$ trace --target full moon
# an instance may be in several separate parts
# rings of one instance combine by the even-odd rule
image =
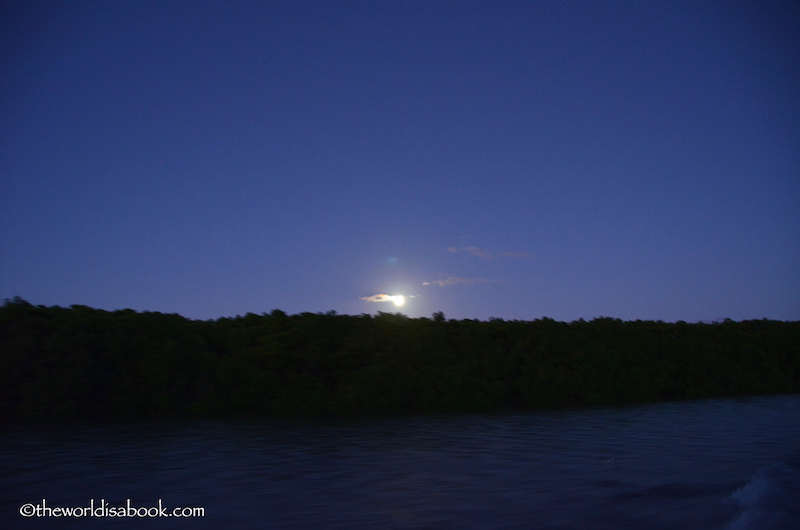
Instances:
[[[396,295],[391,297],[392,302],[398,307],[403,305],[405,301],[405,300],[404,296],[400,295]]]

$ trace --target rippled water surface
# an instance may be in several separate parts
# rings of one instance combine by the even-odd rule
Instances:
[[[0,431],[1,528],[381,528],[668,529],[800,529],[800,395],[743,399],[712,400],[547,413],[327,421],[192,422],[72,426],[7,427]],[[104,500],[114,506],[152,507],[161,499],[163,507],[204,507],[204,518],[136,518],[119,521],[97,518],[22,518],[19,507],[43,502],[50,507],[81,507]]]

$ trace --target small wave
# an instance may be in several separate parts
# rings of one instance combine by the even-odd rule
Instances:
[[[758,470],[746,485],[732,493],[731,498],[738,512],[728,526],[727,530],[800,530],[800,462],[778,462]]]

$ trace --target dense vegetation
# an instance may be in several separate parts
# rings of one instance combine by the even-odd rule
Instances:
[[[177,315],[127,310],[109,312],[76,305],[69,308],[34,306],[16,297],[0,307],[0,418],[5,421],[68,419],[112,419],[353,415],[416,412],[465,412],[606,404],[671,399],[800,392],[800,323],[763,320],[701,324],[631,321],[606,318],[566,323],[545,318],[536,321],[446,320],[441,313],[417,320],[398,314],[347,316],[333,313],[287,315],[283,311],[197,322]]]

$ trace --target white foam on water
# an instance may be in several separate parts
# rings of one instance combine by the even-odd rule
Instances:
[[[748,484],[734,492],[731,497],[739,512],[728,526],[728,530],[800,530],[800,466],[793,463],[778,462],[757,471]]]

